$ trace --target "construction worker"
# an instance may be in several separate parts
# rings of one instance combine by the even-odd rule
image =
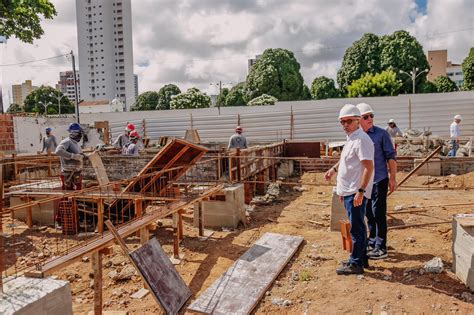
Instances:
[[[55,152],[57,146],[57,144],[58,146],[56,137],[52,134],[51,133],[52,129],[49,127],[45,129],[46,135],[47,136],[43,137],[42,142],[43,144],[41,152],[42,153],[46,151],[47,153],[54,152]]]
[[[342,203],[343,201],[351,225],[350,232],[353,244],[352,252],[348,261],[342,263],[342,266],[336,269],[336,273],[339,275],[360,274],[364,273],[364,267],[368,267],[366,254],[367,238],[367,228],[365,222],[365,212],[367,201],[370,197],[372,192],[373,174],[374,165],[373,161],[374,157],[374,146],[372,141],[369,137],[360,127],[359,123],[361,116],[360,112],[357,107],[351,104],[346,104],[340,111],[339,116],[339,120],[347,136],[347,141],[343,148],[339,162],[326,172],[325,178],[328,182],[337,172],[337,185],[336,190]]]
[[[403,134],[396,124],[395,120],[394,119],[390,119],[387,124],[387,126],[385,129],[389,134],[392,137],[390,138],[395,138],[399,136],[402,137],[403,135]]]
[[[133,124],[129,123],[124,130],[124,132],[118,136],[114,142],[113,141],[113,146],[123,152],[124,147],[129,143],[129,134],[133,131],[135,130],[135,126]]]
[[[135,156],[139,156],[139,147],[138,142],[140,138],[140,137],[139,133],[135,130],[131,132],[130,132],[129,136],[130,142],[123,148],[125,148],[124,153],[126,155]]]
[[[368,135],[374,143],[374,182],[371,196],[371,200],[367,203],[366,214],[369,231],[368,246],[368,254],[369,259],[383,259],[387,257],[387,220],[386,216],[387,210],[387,195],[389,187],[391,192],[395,191],[397,186],[396,177],[397,168],[396,153],[390,135],[386,130],[374,125],[374,112],[371,106],[365,103],[361,103],[356,106],[361,113],[361,118],[360,123],[361,127]]]
[[[245,136],[242,135],[243,129],[239,126],[238,125],[235,129],[235,134],[230,137],[228,146],[228,150],[233,149],[246,149],[247,147],[247,142]]]
[[[70,124],[68,129],[69,137],[62,140],[56,149],[55,154],[60,157],[62,190],[82,190],[82,171],[84,154],[83,154],[79,143],[83,135],[82,127],[77,123]]]
[[[450,141],[451,149],[449,153],[448,152],[448,156],[453,157],[455,157],[457,151],[459,147],[459,139],[461,135],[460,122],[461,124],[462,116],[460,115],[454,115],[454,120],[450,126],[450,135],[451,139]]]

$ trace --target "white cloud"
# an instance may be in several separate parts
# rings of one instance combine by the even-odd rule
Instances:
[[[132,0],[135,71],[139,76],[139,91],[157,90],[166,83],[175,83],[183,90],[195,86],[205,91],[214,93],[216,89],[208,84],[220,81],[237,83],[245,79],[247,72],[247,58],[262,53],[264,49],[281,47],[292,50],[301,65],[301,72],[309,85],[315,77],[323,75],[335,78],[345,49],[367,32],[383,35],[401,29],[408,29],[422,43],[425,49],[448,49],[449,59],[458,63],[463,61],[474,41],[474,0],[428,0],[426,15],[418,12],[415,0],[315,0],[311,1],[301,0],[290,1],[276,0],[220,0]],[[44,58],[77,50],[74,0],[53,0],[59,15],[52,21],[44,21],[45,36],[30,46],[12,38],[4,47],[1,64]],[[59,72],[70,68],[70,63],[63,58],[22,67],[4,67],[0,68],[4,88],[31,78],[35,85],[45,84],[54,85],[58,79]],[[467,31],[451,32],[465,29],[472,29]]]

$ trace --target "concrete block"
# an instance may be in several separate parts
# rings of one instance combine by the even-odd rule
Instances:
[[[201,201],[203,223],[204,227],[210,227],[214,228],[225,227],[232,227],[234,228],[238,226],[239,222],[245,222],[244,184],[237,184],[223,189],[225,201]],[[194,204],[194,225],[198,227],[198,204]]]
[[[439,176],[441,175],[441,160],[438,158],[432,158],[421,167],[417,172],[418,175]],[[417,167],[423,160],[424,159],[414,159],[414,167]]]
[[[336,193],[336,189],[335,187],[333,188],[332,199],[331,214],[330,223],[330,227],[331,231],[340,231],[341,227],[339,222],[343,220],[348,220],[348,218],[346,210],[343,204],[339,201],[339,197]]]
[[[469,288],[474,291],[474,218],[474,214],[458,214],[453,217],[452,229],[453,233],[452,238],[453,239],[452,250],[453,261],[452,268],[457,277]]]
[[[15,279],[11,279],[7,278],[4,287],[4,293],[0,295],[0,314],[7,315],[50,315],[55,314],[68,315],[72,315],[72,300],[69,282],[50,278],[43,278],[41,279],[35,278],[20,277]]]
[[[294,161],[292,160],[283,160],[277,170],[277,177],[291,177],[294,171]]]

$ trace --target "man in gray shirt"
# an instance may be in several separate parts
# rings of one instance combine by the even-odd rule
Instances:
[[[43,137],[43,146],[41,152],[42,153],[46,151],[46,153],[53,152],[55,152],[57,145],[57,140],[55,136],[51,134],[52,129],[48,127],[45,131],[47,136]]]
[[[247,147],[247,142],[245,136],[242,135],[243,129],[239,126],[237,126],[235,130],[236,133],[230,137],[230,138],[228,146],[228,150],[233,149],[246,149]]]
[[[78,123],[71,123],[68,129],[69,137],[63,140],[56,149],[55,154],[60,157],[62,186],[63,190],[82,190],[82,176],[83,160],[84,156],[79,143],[83,135],[83,131],[81,127]]]

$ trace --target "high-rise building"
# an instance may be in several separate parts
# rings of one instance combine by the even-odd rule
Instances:
[[[57,85],[56,84],[56,89],[60,91],[73,103],[75,102],[75,93],[74,82],[73,71],[72,70],[68,71],[60,72],[60,78]],[[78,100],[80,100],[80,78],[79,80],[80,74],[76,73],[77,76],[76,81],[77,79],[78,89]]]
[[[138,96],[138,75],[134,74],[134,84],[135,98],[139,97]]]
[[[448,50],[435,50],[433,51],[428,51],[428,61],[430,65],[430,70],[428,74],[428,80],[432,82],[439,76],[447,76],[456,83],[457,87],[461,87],[464,81],[464,78],[462,70],[462,66],[459,64],[454,64],[450,61],[448,61]]]
[[[76,7],[79,54],[79,66],[81,94],[81,98],[86,101],[107,100],[119,99],[125,103],[127,109],[134,103],[135,95],[133,68],[132,28],[131,9],[131,0],[76,0]]]
[[[254,58],[248,59],[248,73],[249,75],[253,66],[257,61],[257,60],[261,58],[262,55],[256,55],[256,57]]]
[[[32,81],[30,80],[25,80],[25,82],[20,84],[14,85],[12,85],[13,102],[12,103],[20,105],[23,105],[24,101],[29,93],[30,93],[34,90],[38,88],[37,87],[32,85]]]

